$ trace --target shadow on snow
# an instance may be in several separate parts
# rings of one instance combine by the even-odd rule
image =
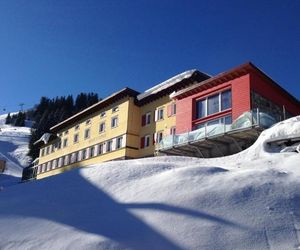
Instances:
[[[184,208],[158,203],[135,203],[123,204],[118,202],[82,177],[77,169],[61,175],[48,178],[44,180],[26,184],[22,188],[24,194],[16,201],[15,195],[8,190],[5,192],[0,192],[0,200],[6,199],[6,203],[0,203],[0,217],[15,216],[36,217],[68,225],[83,231],[107,237],[112,240],[125,247],[129,247],[133,249],[182,249],[175,244],[128,211],[128,209],[150,209],[179,214],[193,217],[201,222],[201,219],[210,221],[239,229],[245,230],[246,228],[233,222],[205,213]],[[9,202],[11,199],[13,206]],[[19,186],[17,191],[20,192]]]

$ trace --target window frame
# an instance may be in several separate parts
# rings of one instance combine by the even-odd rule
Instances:
[[[106,122],[104,121],[100,123],[99,126],[99,133],[104,133],[106,128]],[[103,125],[103,130],[101,130],[101,126]]]
[[[111,118],[111,128],[115,128],[118,127],[119,123],[119,119],[118,116],[115,116]],[[113,121],[116,120],[117,121],[115,125],[113,127]]]
[[[151,112],[147,112],[145,115],[145,125],[147,125],[151,124]]]
[[[73,142],[74,144],[79,143],[79,133],[75,133],[73,137]],[[75,140],[76,139],[78,140]]]
[[[119,105],[112,108],[112,113],[114,113],[118,111],[119,111]]]
[[[68,138],[64,138],[62,147],[64,148],[68,147]]]
[[[144,148],[150,147],[151,142],[150,144],[150,137],[151,139],[150,135],[145,135],[144,138]]]
[[[91,138],[90,137],[90,132],[91,134],[90,129],[91,128],[86,128],[84,131],[84,140]],[[88,133],[88,134],[87,135],[87,133]]]
[[[232,89],[230,88],[217,92],[218,93],[213,93],[210,95],[203,98],[196,99],[195,102],[195,111],[194,118],[195,120],[200,119],[206,118],[207,117],[212,116],[221,112],[223,112],[232,109]],[[218,110],[219,111],[210,113],[209,104],[209,100],[210,100],[215,97],[216,97],[216,100],[218,100]],[[222,94],[227,93],[225,92],[230,93],[230,107],[224,108],[223,110],[223,103]],[[202,103],[204,107],[204,115],[198,115],[200,114],[199,109],[199,103]],[[201,114],[203,110],[201,108]]]
[[[116,140],[116,149],[118,149],[122,148],[123,141],[123,137],[121,136],[122,137],[117,137]]]
[[[112,152],[113,150],[113,146],[112,148],[113,144],[113,140],[108,140],[106,143],[106,152],[109,153],[107,152]]]
[[[100,118],[102,118],[106,117],[106,111],[104,111],[100,113]]]

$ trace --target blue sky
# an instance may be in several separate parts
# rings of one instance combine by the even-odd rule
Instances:
[[[0,5],[0,107],[3,114],[3,107],[8,111],[14,111],[19,109],[18,103],[25,103],[25,108],[29,108],[38,102],[41,96],[52,97],[71,94],[75,95],[81,92],[95,92],[104,97],[126,86],[142,91],[183,71],[196,68],[212,75],[225,71],[250,60],[300,100],[300,15],[300,0],[272,1],[267,0],[255,1],[174,1],[161,0],[157,1],[131,0],[108,1],[74,0],[67,1],[25,0],[1,0]]]

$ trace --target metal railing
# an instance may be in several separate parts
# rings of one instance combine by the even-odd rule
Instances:
[[[260,112],[258,108],[250,111],[246,112],[237,119],[231,124],[222,123],[214,125],[209,125],[205,124],[205,126],[199,129],[176,135],[171,135],[163,137],[160,143],[155,146],[157,151],[171,148],[177,145],[181,145],[200,140],[208,139],[212,137],[220,136],[232,131],[238,131],[254,127],[259,127],[265,129],[271,126],[277,122],[274,117],[266,113]]]

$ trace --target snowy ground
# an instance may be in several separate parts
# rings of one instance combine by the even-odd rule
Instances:
[[[0,115],[0,159],[5,159],[7,162],[7,169],[4,173],[4,175],[14,176],[19,177],[22,175],[22,171],[23,167],[28,166],[29,162],[29,157],[27,156],[28,150],[28,144],[30,133],[30,128],[26,127],[14,127],[9,125],[5,125],[5,119],[7,115]],[[0,175],[0,181],[5,177]]]
[[[162,157],[125,161],[111,162],[74,170],[66,173],[41,180],[10,186],[4,186],[0,194],[0,249],[152,249],[240,249],[276,249],[281,250],[300,249],[300,153],[278,153],[278,148],[269,146],[266,142],[277,138],[300,137],[300,116],[276,125],[263,133],[253,146],[239,154],[232,156],[205,160],[185,157]]]

